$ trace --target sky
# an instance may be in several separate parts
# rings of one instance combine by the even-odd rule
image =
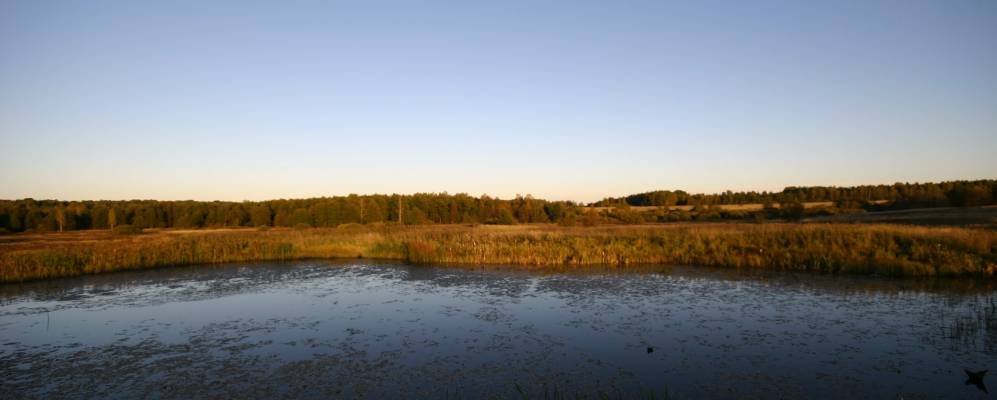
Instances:
[[[777,190],[790,185],[843,185],[997,178],[997,1],[842,0],[824,1],[355,1],[38,1],[0,0],[0,198],[257,200],[373,193],[449,192],[508,197],[523,193],[546,199],[586,201],[658,189],[712,192],[727,190]]]

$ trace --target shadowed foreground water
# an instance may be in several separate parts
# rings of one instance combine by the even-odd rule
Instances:
[[[601,270],[565,273],[425,267],[369,261],[347,262],[312,261],[189,267],[112,274],[0,287],[0,392],[4,398],[345,398],[521,398],[517,386],[535,398],[554,391],[593,398],[601,393],[624,397],[666,391],[674,398],[989,398],[978,387],[966,384],[963,369],[997,369],[997,316],[993,284],[981,281],[896,280],[775,273],[750,274],[704,268],[676,267],[624,272]],[[997,391],[997,371],[983,380]]]

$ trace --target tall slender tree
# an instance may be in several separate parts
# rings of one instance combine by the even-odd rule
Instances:
[[[61,204],[54,209],[56,224],[57,222],[59,232],[63,232],[66,224],[66,213],[65,209]]]

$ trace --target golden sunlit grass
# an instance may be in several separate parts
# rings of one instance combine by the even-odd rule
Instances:
[[[12,282],[123,270],[190,264],[317,258],[374,258],[403,260],[415,263],[498,264],[529,266],[554,266],[664,264],[909,276],[992,276],[997,269],[997,256],[994,251],[997,235],[993,230],[877,225],[786,224],[678,224],[651,226],[566,227],[547,225],[493,226],[365,226],[354,225],[328,229],[307,229],[160,231],[134,235],[118,235],[102,231],[0,236],[0,282]]]

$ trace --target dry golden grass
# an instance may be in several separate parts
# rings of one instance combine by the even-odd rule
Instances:
[[[991,230],[885,225],[773,224],[677,224],[638,226],[564,227],[549,225],[485,226],[440,225],[436,226],[349,226],[327,229],[308,229],[160,231],[134,235],[116,235],[101,231],[0,236],[0,283],[143,268],[208,263],[316,258],[375,258],[405,260],[413,263],[496,264],[528,266],[564,266],[653,264],[692,265],[846,273],[925,276],[992,276],[997,269],[994,245],[997,241],[997,232]]]

